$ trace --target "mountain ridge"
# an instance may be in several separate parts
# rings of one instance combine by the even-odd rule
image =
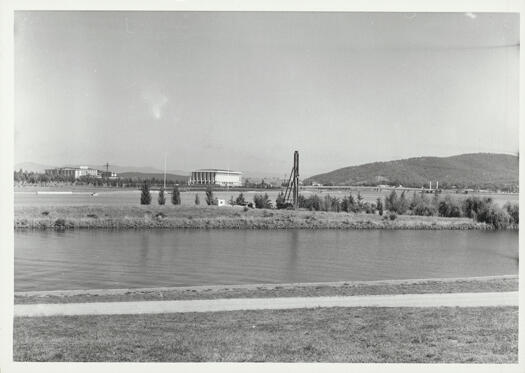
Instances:
[[[312,176],[304,180],[304,184],[319,183],[326,185],[362,185],[375,186],[385,184],[412,187],[428,186],[430,182],[438,182],[441,187],[476,188],[485,188],[498,189],[519,186],[519,157],[515,155],[491,153],[469,153],[446,157],[416,157],[384,162],[376,162],[341,168],[328,172]]]

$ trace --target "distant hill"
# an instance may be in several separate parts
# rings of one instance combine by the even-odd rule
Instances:
[[[440,186],[447,187],[492,189],[507,188],[519,185],[519,163],[518,156],[504,154],[482,153],[476,153],[445,157],[424,157],[385,162],[378,162],[338,169],[327,173],[316,175],[304,180],[305,184],[316,182],[326,185],[365,185],[372,186],[384,184],[399,185],[410,187],[428,186],[429,180],[434,184],[437,180]]]
[[[159,180],[163,180],[165,174],[161,173],[151,173],[131,172],[124,172],[119,174],[119,177],[123,178],[142,179],[150,179],[154,178]],[[187,176],[168,173],[167,172],[166,177],[166,181],[181,181],[185,182],[190,178]]]
[[[15,164],[14,170],[17,171],[21,169],[28,172],[43,173],[45,172],[45,169],[53,168],[54,166],[45,165],[32,162],[23,162]]]

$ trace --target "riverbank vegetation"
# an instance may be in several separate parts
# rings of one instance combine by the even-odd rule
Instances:
[[[15,206],[14,228],[19,229],[53,229],[57,230],[85,228],[130,229],[157,228],[208,228],[231,229],[391,229],[473,229],[491,230],[493,226],[467,218],[449,218],[434,216],[399,215],[396,219],[386,218],[377,214],[355,213],[347,213],[328,211],[254,209],[238,206],[211,206],[157,205],[111,206],[92,205],[94,206],[66,206],[62,207],[38,206]]]
[[[298,207],[312,211],[340,212],[353,213],[378,214],[386,219],[395,220],[398,215],[427,216],[436,216],[448,218],[457,218],[466,217],[481,223],[486,223],[496,229],[517,229],[519,224],[519,204],[507,202],[502,208],[495,204],[491,198],[470,197],[462,198],[456,198],[450,195],[441,196],[436,192],[432,196],[419,192],[412,192],[412,198],[408,198],[405,191],[399,194],[394,190],[384,198],[384,202],[379,198],[374,202],[365,201],[359,192],[355,198],[351,193],[341,198],[327,194],[322,198],[315,193],[307,197],[299,194]],[[255,207],[269,209],[272,205],[267,194],[255,194],[254,199]],[[290,204],[285,201],[284,194],[280,193],[276,199],[276,209],[283,209],[290,208]],[[389,213],[384,215],[384,209]]]
[[[278,310],[241,311],[147,315],[20,317],[14,318],[13,355],[14,361],[184,361],[188,362],[199,361],[333,362],[370,363],[518,363],[518,307],[484,307],[386,308],[374,307],[370,308],[329,308]]]

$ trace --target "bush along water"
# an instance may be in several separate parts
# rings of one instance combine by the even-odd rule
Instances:
[[[519,204],[506,203],[503,208],[495,204],[491,198],[468,197],[461,201],[453,196],[448,195],[441,199],[436,193],[432,199],[427,197],[423,194],[414,192],[411,202],[407,211],[413,215],[428,216],[433,216],[437,215],[441,217],[455,218],[464,217],[471,218],[478,222],[485,223],[491,226],[495,229],[518,228],[519,222]],[[399,214],[405,213],[402,198],[398,198],[394,190],[390,195],[385,198],[385,205],[389,211]]]
[[[299,207],[313,211],[323,211],[378,214],[394,221],[398,215],[437,216],[451,218],[470,218],[477,222],[485,223],[495,229],[518,228],[519,220],[519,204],[506,203],[502,208],[495,204],[491,198],[469,197],[462,199],[447,195],[442,198],[435,192],[432,196],[419,192],[414,192],[409,199],[404,190],[400,195],[393,189],[384,199],[378,198],[375,203],[365,202],[359,193],[355,197],[351,193],[343,198],[339,198],[328,195],[321,196],[314,194],[307,196],[299,195]],[[254,200],[256,208],[271,208],[271,204],[266,195],[255,195]],[[276,200],[276,208],[281,209],[290,207],[284,201],[284,195],[279,195]]]

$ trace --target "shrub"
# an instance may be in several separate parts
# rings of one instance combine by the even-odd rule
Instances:
[[[492,200],[487,198],[483,199],[483,200],[478,197],[468,197],[463,201],[462,205],[463,215],[470,218],[476,219],[479,214],[481,210],[485,209],[488,204],[492,202]]]
[[[383,204],[381,198],[377,198],[376,205],[377,210],[380,216],[384,215],[383,214]]]
[[[423,216],[432,216],[436,214],[436,208],[429,199],[423,194],[414,192],[414,194],[410,205],[410,209],[414,215]]]
[[[460,203],[458,203],[458,201],[447,195],[445,198],[438,203],[438,211],[440,216],[445,217],[461,217],[462,211]]]
[[[180,191],[178,185],[175,185],[173,189],[172,195],[172,199],[171,200],[173,205],[179,205],[181,204],[181,200]]]
[[[360,211],[363,207],[363,202],[364,198],[361,195],[359,191],[358,190],[357,198],[356,196],[357,202],[357,206]]]
[[[243,193],[240,193],[236,199],[235,200],[235,204],[238,205],[245,205],[246,203],[246,201],[244,197]]]
[[[43,211],[41,214],[44,216],[48,216],[49,215],[49,211]]]
[[[287,208],[287,205],[285,201],[284,193],[281,191],[276,198],[276,208],[278,209],[282,209]],[[300,206],[300,201],[299,204]]]
[[[331,197],[330,203],[331,203],[330,207],[331,211],[338,212],[342,211],[341,210],[341,201],[336,197]]]
[[[347,212],[356,212],[359,210],[358,207],[357,203],[356,203],[352,194],[347,195],[349,196],[343,197],[343,198],[341,202],[341,210]]]
[[[302,196],[300,196],[299,203],[300,201],[299,207],[308,208],[311,212],[312,210],[319,211],[321,208],[321,200],[319,196],[314,194],[306,198]]]
[[[213,194],[213,191],[210,185],[206,189],[206,201],[207,205],[213,205],[215,201]]]
[[[196,192],[195,197],[195,205],[200,205],[200,199],[198,194]]]
[[[332,199],[330,195],[325,195],[322,201],[321,206],[321,210],[326,211],[331,211]]]
[[[162,186],[161,188],[158,195],[158,204],[161,205],[165,205],[166,201],[164,190],[164,189]]]
[[[393,221],[394,220],[397,218],[397,214],[395,212],[391,212],[389,215],[389,219]]]
[[[89,213],[91,214],[87,214],[87,217],[92,218],[96,218],[94,219],[98,218],[98,215],[93,213]]]
[[[344,212],[350,212],[350,210],[348,202],[348,196],[347,198],[346,196],[342,198],[341,203],[341,210]]]
[[[66,223],[65,219],[59,218],[60,219],[56,219],[54,223],[54,227],[60,229],[65,229],[66,225]]]
[[[265,195],[259,195],[261,194],[254,195],[254,203],[256,208],[263,209],[272,208],[272,203],[267,193],[263,194]]]
[[[503,229],[509,226],[511,219],[507,211],[499,207],[492,203],[488,203],[481,209],[477,215],[477,221],[486,223],[492,225],[496,229]]]
[[[397,204],[397,194],[395,190],[392,190],[390,194],[389,195],[385,197],[385,209],[391,211],[395,211]]]
[[[399,214],[405,214],[409,207],[409,204],[406,198],[405,192],[404,190],[401,194],[401,195],[394,207],[395,207],[395,211]]]
[[[374,214],[376,209],[376,205],[372,203],[365,202],[362,207],[367,214]]]
[[[141,190],[141,194],[140,203],[143,205],[149,205],[151,202],[151,197],[150,190],[149,186],[147,182],[144,182]]]
[[[392,190],[390,194],[385,198],[385,209],[398,214],[405,214],[409,208],[409,204],[407,200],[405,195],[405,191],[402,192],[400,197],[398,198],[395,190]]]
[[[515,224],[519,224],[519,204],[512,204],[508,201],[504,206],[504,208],[507,212],[509,215],[511,219],[511,223]]]
[[[309,205],[309,209],[311,210],[320,211],[321,209],[321,200],[319,196],[317,195],[311,195],[307,200],[307,205]]]
[[[464,216],[472,218],[479,222],[483,222],[491,225],[496,229],[504,229],[510,224],[514,222],[517,224],[519,223],[519,209],[518,205],[512,206],[508,203],[502,208],[494,204],[491,198],[468,197],[463,201],[462,208]]]

